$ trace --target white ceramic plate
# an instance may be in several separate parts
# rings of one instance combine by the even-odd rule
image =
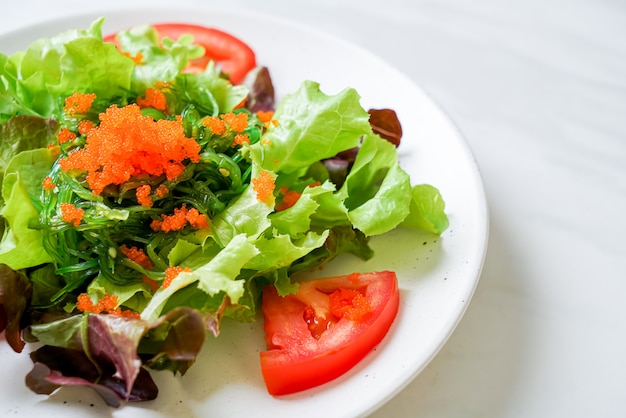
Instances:
[[[96,15],[84,15],[52,21],[0,36],[0,52],[9,53],[23,49],[37,38],[52,36],[67,29],[87,27],[95,18],[105,14],[107,33],[135,25],[168,21],[196,23],[217,27],[232,33],[249,43],[256,52],[259,64],[269,66],[279,96],[295,90],[305,78],[320,82],[323,91],[331,95],[350,85],[361,94],[363,107],[390,107],[397,111],[404,128],[403,142],[399,150],[402,165],[410,174],[414,184],[429,183],[439,188],[446,201],[451,227],[440,237],[400,230],[371,240],[376,255],[369,263],[345,256],[323,270],[322,275],[389,269],[398,272],[402,298],[398,317],[386,339],[353,370],[333,382],[305,392],[280,398],[267,395],[261,376],[258,355],[264,348],[262,324],[224,323],[221,337],[209,340],[197,362],[185,376],[173,377],[168,371],[153,374],[161,392],[156,401],[128,405],[118,410],[110,410],[91,390],[65,388],[49,397],[32,394],[23,383],[23,376],[32,368],[27,353],[14,354],[4,341],[0,341],[0,358],[4,366],[0,383],[0,414],[14,416],[113,417],[169,417],[174,416],[263,417],[351,417],[369,414],[397,393],[426,366],[446,341],[465,311],[479,278],[487,243],[488,217],[483,187],[472,154],[454,126],[426,94],[409,79],[366,51],[321,33],[269,17],[208,10],[157,9],[146,11],[112,11]]]

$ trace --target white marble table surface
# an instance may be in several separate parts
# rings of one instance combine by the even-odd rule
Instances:
[[[436,0],[318,0],[314,2],[232,0],[218,7],[268,13],[326,31],[364,47],[393,64],[426,89],[463,132],[479,163],[488,197],[491,219],[490,245],[479,286],[466,314],[449,341],[430,364],[411,384],[372,416],[377,417],[626,417],[626,2],[622,0]],[[0,15],[0,33],[29,24],[77,12],[138,5],[211,4],[197,0],[77,2],[62,0],[20,0],[3,3]]]

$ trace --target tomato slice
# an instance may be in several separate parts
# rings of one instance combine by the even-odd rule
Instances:
[[[389,271],[362,273],[312,280],[301,283],[296,294],[280,297],[273,286],[268,286],[263,289],[262,306],[267,350],[260,353],[261,369],[268,392],[275,396],[290,394],[320,385],[339,377],[357,364],[385,337],[397,314],[399,305],[399,294],[396,274]]]
[[[230,34],[217,29],[198,25],[178,23],[153,24],[161,38],[166,37],[177,39],[184,34],[190,34],[194,36],[194,43],[205,48],[205,55],[197,59],[190,61],[189,65],[185,68],[185,72],[202,72],[210,61],[214,61],[224,73],[228,74],[233,84],[239,84],[243,82],[248,72],[256,67],[256,59],[254,51],[244,42]],[[115,34],[105,36],[104,41],[115,43]]]

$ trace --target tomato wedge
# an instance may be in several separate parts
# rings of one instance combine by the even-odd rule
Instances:
[[[233,84],[239,84],[243,82],[248,72],[256,67],[256,59],[254,51],[243,41],[227,33],[217,29],[193,24],[174,23],[152,24],[158,32],[161,38],[166,37],[177,39],[184,34],[190,34],[194,36],[194,43],[205,48],[205,56],[192,60],[186,68],[184,72],[202,72],[210,61],[214,61],[224,73],[228,74]],[[115,33],[105,37],[104,41],[115,43]]]
[[[385,337],[397,314],[399,305],[399,294],[396,274],[389,271],[367,273],[357,273],[302,282],[296,294],[280,297],[272,285],[263,289],[262,306],[266,344],[268,349],[260,353],[261,370],[268,392],[275,396],[290,394],[314,387],[333,380],[348,371],[367,355]]]

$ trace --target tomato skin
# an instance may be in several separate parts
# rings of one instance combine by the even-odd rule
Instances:
[[[233,84],[239,84],[243,82],[248,72],[256,67],[256,59],[254,51],[243,41],[227,33],[217,29],[193,24],[173,23],[152,24],[158,32],[161,38],[166,37],[177,39],[184,34],[190,34],[194,36],[194,44],[205,47],[205,56],[191,61],[184,71],[189,72],[203,72],[210,60],[216,62],[224,73],[228,74]],[[115,34],[105,36],[104,41],[115,43]]]
[[[273,286],[264,288],[262,309],[265,321],[264,325],[268,350],[260,353],[261,368],[268,392],[275,396],[290,394],[318,386],[335,379],[349,370],[365,357],[384,338],[396,317],[399,306],[399,293],[395,273],[387,271],[334,277],[314,280],[306,283],[305,289],[300,289],[296,295],[279,296]],[[324,294],[335,290],[340,287],[365,289],[364,293],[372,311],[366,316],[358,320],[340,319],[323,332],[319,339],[314,338],[302,315],[308,304],[301,299],[301,293],[314,289]]]

